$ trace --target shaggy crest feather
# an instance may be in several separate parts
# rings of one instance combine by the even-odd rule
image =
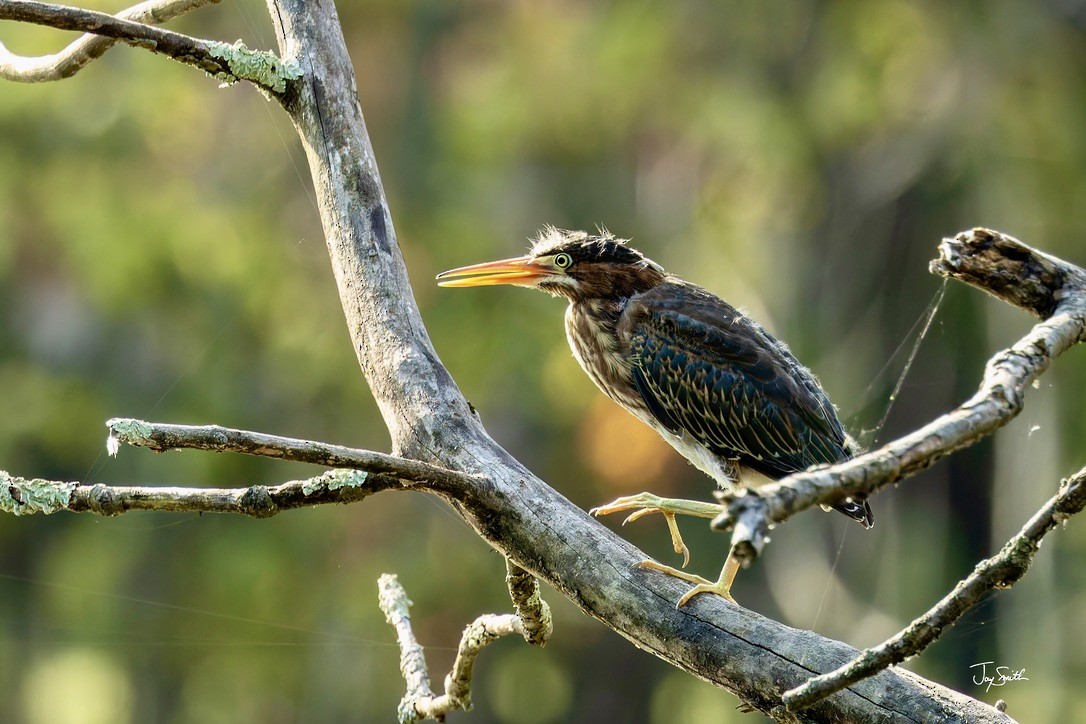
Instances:
[[[582,242],[588,240],[589,234],[583,231],[568,230],[560,229],[552,225],[546,225],[540,231],[530,242],[530,253],[534,256],[545,255],[566,244],[576,242]]]
[[[662,274],[664,270],[660,265],[646,257],[640,252],[627,246],[629,240],[617,237],[604,227],[598,226],[594,235],[584,231],[559,229],[547,224],[531,242],[530,255],[534,257],[548,256],[563,251],[573,253],[575,259],[586,261],[612,261],[624,264],[636,264],[644,268],[652,269]]]

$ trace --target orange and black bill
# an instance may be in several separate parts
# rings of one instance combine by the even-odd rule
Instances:
[[[440,287],[464,287],[507,284],[523,286],[533,286],[555,271],[552,267],[529,256],[519,257],[461,267],[440,273],[436,278]]]

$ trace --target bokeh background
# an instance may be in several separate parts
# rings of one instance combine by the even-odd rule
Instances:
[[[875,427],[917,335],[914,326],[941,286],[925,269],[940,237],[974,225],[992,226],[1075,262],[1086,263],[1086,3],[1075,0],[956,2],[633,2],[353,1],[339,7],[358,76],[358,89],[417,297],[440,355],[501,443],[584,508],[639,490],[707,498],[711,483],[592,387],[567,351],[558,301],[519,289],[441,290],[431,280],[441,269],[520,253],[540,225],[611,228],[661,263],[751,311],[818,373],[855,433]],[[185,66],[122,46],[62,84],[0,84],[0,467],[21,476],[96,482],[225,486],[274,483],[317,473],[304,466],[196,452],[104,454],[105,420],[114,416],[228,425],[383,450],[388,437],[360,375],[342,319],[303,156],[283,113],[248,86],[225,88]],[[22,723],[390,721],[403,688],[393,638],[376,605],[377,575],[395,571],[407,588],[435,682],[444,677],[463,626],[480,612],[508,610],[502,560],[442,503],[425,495],[384,493],[358,505],[289,512],[272,519],[156,514],[0,518],[0,721]],[[1065,475],[1086,464],[1083,352],[1071,351],[1031,391],[1021,417],[989,440],[876,497],[874,531],[813,510],[781,527],[758,566],[741,574],[734,591],[744,606],[864,648],[898,631],[1015,532]],[[1086,721],[1086,572],[1086,521],[1075,520],[1048,539],[1031,571],[1014,590],[987,600],[908,667],[1035,722]],[[641,652],[549,590],[557,627],[544,651],[501,640],[479,660],[474,712],[449,718],[480,723],[758,721],[735,711],[737,700]],[[1026,315],[958,284],[951,285],[879,438],[885,441],[954,406],[974,391],[987,356],[1029,329]],[[170,25],[196,35],[275,48],[264,6],[254,0],[227,0]],[[17,53],[55,52],[71,35],[0,23],[0,39]],[[697,571],[716,572],[725,540],[691,520],[683,525]],[[658,518],[620,531],[662,561],[675,560]],[[985,692],[970,665],[986,661],[1026,671],[1028,680]],[[117,11],[122,3],[93,1],[86,6]]]

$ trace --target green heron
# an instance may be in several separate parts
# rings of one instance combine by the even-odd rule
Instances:
[[[564,323],[573,354],[592,381],[613,400],[656,431],[684,457],[726,489],[762,484],[814,466],[845,461],[859,452],[858,444],[845,432],[836,411],[815,376],[792,355],[788,348],[746,315],[699,286],[668,274],[662,267],[602,229],[597,235],[548,227],[541,232],[526,256],[458,268],[437,275],[441,286],[458,287],[506,284],[537,288],[569,300]],[[651,513],[664,514],[676,553],[684,554],[684,568],[690,559],[675,519],[676,513],[711,518],[722,512],[720,505],[641,493],[592,510],[596,515],[633,510],[627,522]],[[734,602],[729,592],[739,564],[733,552],[716,582],[652,561],[639,564],[697,584],[678,601],[680,607],[699,593],[716,593]],[[869,528],[874,523],[870,507],[865,500],[844,499],[833,507]]]

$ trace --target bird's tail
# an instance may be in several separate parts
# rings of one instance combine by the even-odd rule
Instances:
[[[866,499],[849,499],[832,507],[850,518],[859,522],[868,530],[874,525],[874,517],[869,504]],[[863,448],[856,439],[846,433],[844,447],[847,459],[853,458],[863,452]]]
[[[859,522],[867,529],[871,528],[874,523],[873,513],[867,500],[855,501],[851,499],[835,505],[832,507],[850,518]]]

